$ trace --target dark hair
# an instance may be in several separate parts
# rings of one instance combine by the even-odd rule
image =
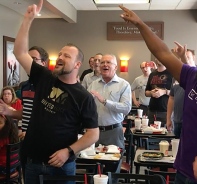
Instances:
[[[90,63],[92,58],[94,59],[94,57],[90,57],[89,59],[89,63]]]
[[[195,55],[195,51],[191,49],[188,49],[186,50],[191,52],[193,56]]]
[[[80,60],[82,63],[84,59],[84,55],[80,48],[75,45],[71,43],[69,43],[65,46],[74,47],[78,50],[77,60]]]
[[[49,61],[49,56],[47,52],[42,48],[37,46],[34,46],[30,48],[29,51],[34,50],[38,51],[42,60],[42,61],[47,62]]]
[[[13,119],[7,116],[5,116],[5,125],[0,132],[0,139],[7,138],[9,138],[9,142],[10,144],[17,143],[19,140],[18,134],[18,130],[16,125],[13,120]]]

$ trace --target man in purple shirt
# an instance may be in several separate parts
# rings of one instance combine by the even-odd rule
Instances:
[[[197,120],[197,68],[188,66],[189,65],[183,64],[187,59],[185,54],[186,50],[186,46],[182,47],[179,43],[175,42],[178,47],[178,50],[181,55],[182,62],[172,53],[166,45],[157,35],[153,33],[147,25],[133,12],[122,6],[119,7],[123,10],[123,14],[121,16],[126,22],[134,24],[138,28],[142,35],[149,49],[155,56],[159,61],[165,65],[168,70],[180,84],[180,85],[185,91],[184,103],[183,116],[183,123],[182,132],[177,155],[174,166],[177,170],[177,172],[175,180],[175,184],[197,184],[197,178],[195,178],[197,169],[193,169],[193,163],[197,154],[197,137],[195,137],[197,134],[197,130],[196,126]],[[195,161],[194,168],[197,165]],[[193,175],[195,170],[195,176]]]

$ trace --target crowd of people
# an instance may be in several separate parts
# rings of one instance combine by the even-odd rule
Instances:
[[[128,23],[134,24],[140,31],[150,51],[154,54],[156,58],[151,67],[148,62],[144,61],[139,65],[143,74],[135,78],[132,84],[117,75],[117,60],[115,55],[97,53],[94,57],[90,57],[89,61],[90,69],[85,70],[82,74],[79,82],[78,75],[84,57],[82,51],[76,46],[72,44],[68,44],[61,49],[58,56],[54,70],[50,71],[45,67],[49,59],[48,53],[41,47],[35,46],[28,49],[28,33],[32,23],[36,15],[42,8],[43,0],[40,0],[38,5],[33,5],[28,8],[21,26],[18,33],[15,41],[14,52],[16,58],[24,69],[29,77],[28,81],[24,81],[21,87],[21,100],[17,98],[14,89],[9,86],[4,87],[1,92],[0,107],[0,173],[5,172],[5,164],[6,144],[13,143],[23,140],[21,151],[21,159],[23,171],[24,182],[28,184],[34,184],[39,183],[39,174],[60,175],[74,175],[76,170],[75,161],[75,154],[95,143],[105,145],[115,145],[124,149],[124,137],[122,123],[125,117],[129,113],[132,108],[132,99],[134,105],[138,108],[143,109],[144,115],[148,115],[149,123],[153,123],[156,117],[165,126],[169,129],[173,128],[177,138],[181,138],[178,151],[174,166],[177,170],[175,184],[181,184],[189,181],[193,184],[197,183],[197,152],[195,136],[197,132],[195,128],[196,96],[196,70],[194,59],[194,53],[190,50],[176,42],[175,56],[168,48],[148,27],[135,13],[122,6],[119,7],[123,10],[122,18]],[[17,126],[13,123],[13,119],[22,120],[22,133],[18,134]],[[78,136],[81,126],[84,130],[84,135],[78,140]],[[138,92],[138,100],[135,92]]]

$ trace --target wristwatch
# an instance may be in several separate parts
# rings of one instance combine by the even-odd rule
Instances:
[[[69,154],[70,157],[74,155],[75,155],[73,149],[69,146],[67,147]]]
[[[102,103],[104,106],[106,105],[107,101],[105,98]]]

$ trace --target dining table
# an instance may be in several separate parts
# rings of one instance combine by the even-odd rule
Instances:
[[[144,133],[143,131],[138,132],[138,130],[137,132],[133,126],[131,129],[132,136],[133,134],[133,139],[134,143],[137,147],[138,148],[143,146],[141,141],[143,137],[144,138],[152,137],[157,138],[163,138],[168,140],[171,139],[176,138],[175,134],[171,131],[167,131],[167,130],[163,132]]]
[[[76,163],[95,164],[100,163],[102,165],[103,169],[103,173],[112,172],[119,173],[120,171],[121,166],[124,153],[124,150],[121,150],[119,154],[119,155],[116,153],[97,153],[94,155],[85,156],[85,157],[81,154],[79,154],[76,158]]]
[[[168,155],[166,156],[164,156],[160,159],[147,159],[142,156],[142,155],[144,152],[153,153],[160,153],[160,151],[158,150],[149,150],[141,149],[137,149],[135,155],[134,161],[134,165],[136,168],[136,174],[139,174],[140,170],[140,166],[147,167],[160,167],[161,169],[161,170],[165,171],[169,168],[173,168],[173,166],[175,159],[172,155],[172,151],[168,151]]]

